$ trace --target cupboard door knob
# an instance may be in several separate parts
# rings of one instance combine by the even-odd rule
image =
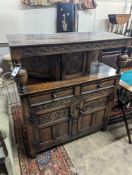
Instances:
[[[52,94],[52,97],[55,98],[57,97],[56,94]]]

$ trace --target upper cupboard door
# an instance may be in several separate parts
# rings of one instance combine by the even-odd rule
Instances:
[[[82,53],[78,52],[80,53],[75,53],[63,54],[62,57],[62,79],[67,79],[79,77],[85,74],[86,70],[87,60],[87,53],[85,52],[80,52]]]

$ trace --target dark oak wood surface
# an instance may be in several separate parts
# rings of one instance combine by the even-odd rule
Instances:
[[[117,76],[116,71],[116,70],[102,63],[100,63],[98,67],[96,64],[97,63],[93,63],[90,68],[90,70],[89,75],[85,76],[77,77],[79,78],[72,79],[61,81],[44,82],[42,82],[42,79],[40,83],[38,80],[38,78],[34,78],[34,82],[30,81],[32,82],[29,81],[29,83],[27,87],[27,92],[21,94],[21,96],[28,94],[30,94],[45,91],[52,90],[57,88],[61,88],[65,86],[66,87],[73,85],[77,85],[83,83],[90,82],[88,83],[102,79],[113,78],[111,77]]]
[[[59,144],[65,143],[102,129],[106,129],[107,124],[110,116],[111,107],[113,102],[119,80],[119,74],[116,74],[116,70],[104,64],[100,64],[100,66],[96,67],[93,66],[93,68],[88,76],[84,76],[74,79],[59,81],[40,83],[35,83],[31,85],[27,85],[27,92],[20,94],[23,110],[23,119],[20,121],[23,121],[22,125],[23,135],[26,147],[28,147],[28,153],[34,157],[38,153]]]
[[[98,61],[98,56],[100,49],[117,47],[126,48],[131,44],[132,38],[105,32],[99,33],[73,33],[66,33],[38,35],[12,35],[8,36],[9,43],[13,65],[16,66],[20,66],[20,70],[15,78],[17,83],[22,104],[23,112],[23,117],[21,120],[21,124],[22,132],[25,144],[28,147],[27,152],[33,157],[39,152],[58,145],[97,131],[100,129],[106,129],[110,114],[111,109],[119,82],[120,70],[125,63],[127,58],[123,55],[118,57],[118,62],[119,68],[118,72],[114,69],[99,62]]]
[[[32,34],[24,35],[7,35],[8,40],[9,44],[10,47],[29,46],[44,45],[65,44],[78,43],[93,42],[110,41],[126,40],[131,39],[131,37],[127,37],[122,35],[117,35],[113,33],[105,32],[86,32],[88,33],[80,32],[71,32],[73,33],[67,32],[69,33],[64,33],[46,34],[40,34],[30,35]],[[114,45],[113,47],[115,47]]]
[[[70,33],[59,33],[55,34],[33,35],[12,35],[8,36],[9,44],[11,53],[12,61],[14,66],[21,66],[21,69],[17,75],[17,81],[20,86],[20,91],[25,93],[26,89],[25,83],[29,80],[27,78],[27,74],[34,77],[40,77],[44,79],[42,80],[53,81],[62,80],[81,77],[81,76],[88,75],[92,62],[97,61],[100,50],[106,48],[113,48],[117,47],[126,48],[131,45],[132,38],[124,36],[106,32],[99,32],[79,33],[74,32]],[[124,56],[119,56],[117,62],[118,72],[120,73],[121,68],[125,65]],[[123,54],[123,48],[122,51]]]

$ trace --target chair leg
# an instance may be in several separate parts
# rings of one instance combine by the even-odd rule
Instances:
[[[118,102],[119,106],[122,112],[125,125],[128,137],[128,140],[130,144],[132,144],[131,133],[130,135],[130,130],[127,119],[124,109],[124,105],[121,99],[120,98],[120,92],[123,93],[121,92],[123,91],[119,91],[119,88],[117,92]]]
[[[130,130],[128,125],[128,121],[127,121],[125,112],[123,106],[122,106],[121,110],[122,110],[124,122],[125,122],[126,129],[128,137],[129,143],[132,144],[131,135],[130,134]]]

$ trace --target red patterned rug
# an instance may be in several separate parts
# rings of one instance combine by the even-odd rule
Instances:
[[[42,153],[37,155],[38,156],[34,159],[27,157],[25,151],[21,135],[20,124],[22,114],[21,109],[20,107],[14,107],[12,109],[14,124],[15,136],[18,147],[18,154],[20,167],[21,171],[21,175],[77,175],[77,173],[75,173],[74,167],[64,147],[65,146],[61,146],[56,148]]]

